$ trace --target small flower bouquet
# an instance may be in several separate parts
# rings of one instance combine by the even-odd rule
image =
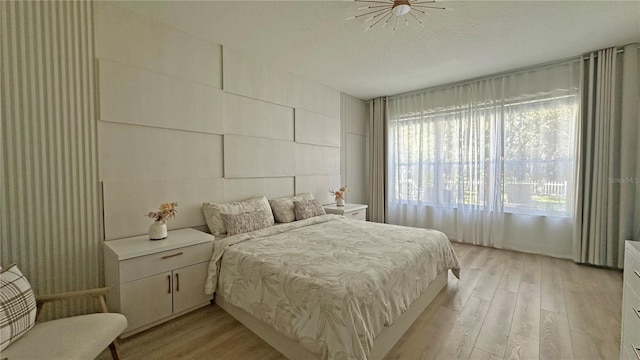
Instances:
[[[336,203],[339,206],[344,206],[345,202],[345,201],[344,197],[347,190],[347,186],[342,186],[341,188],[337,190],[333,190],[332,188],[329,189],[330,193],[331,194],[335,197]]]
[[[153,219],[157,222],[165,223],[172,219],[176,217],[178,202],[170,202],[168,203],[162,203],[158,211],[153,212],[149,212],[146,216]]]

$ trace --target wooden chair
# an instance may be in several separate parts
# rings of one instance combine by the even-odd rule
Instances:
[[[114,360],[119,360],[120,356],[118,348],[117,339],[127,326],[127,320],[122,314],[108,313],[104,295],[110,291],[112,287],[105,287],[36,297],[37,309],[36,319],[40,316],[42,307],[47,303],[81,297],[93,297],[97,299],[99,305],[100,313],[76,316],[43,322],[39,322],[23,336],[2,351],[2,359],[7,358],[11,360],[18,359],[94,359],[108,346]]]

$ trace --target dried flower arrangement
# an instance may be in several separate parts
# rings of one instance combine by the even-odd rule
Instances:
[[[335,196],[336,201],[339,200],[344,200],[344,196],[347,190],[348,189],[346,185],[344,186],[342,186],[339,190],[335,190],[335,192],[331,187],[329,190],[331,194]]]
[[[165,223],[175,217],[177,213],[177,209],[178,203],[176,202],[170,202],[168,203],[162,203],[160,206],[159,211],[153,212],[149,212],[146,216],[153,219],[157,222]]]

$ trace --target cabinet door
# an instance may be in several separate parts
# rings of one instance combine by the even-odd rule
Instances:
[[[200,305],[207,304],[212,299],[212,295],[205,294],[204,290],[204,286],[207,274],[208,266],[209,262],[205,262],[174,270],[173,273],[173,312],[176,313],[193,308]]]
[[[127,331],[129,331],[157,321],[172,314],[172,276],[171,272],[166,272],[160,274],[123,284],[122,283],[120,288],[121,294],[121,313],[126,316],[128,323]]]

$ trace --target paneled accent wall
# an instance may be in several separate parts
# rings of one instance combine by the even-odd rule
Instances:
[[[207,85],[203,85],[189,81],[114,62],[101,58],[98,63],[99,67],[100,120],[104,121],[200,132],[221,134],[223,129],[222,116],[222,91]]]
[[[287,107],[228,93],[224,93],[224,133],[265,138],[270,139],[290,141],[294,141],[294,109]]]
[[[121,8],[115,3],[97,2],[95,20],[96,61],[98,66],[99,92],[98,122],[100,175],[104,205],[104,232],[106,240],[145,234],[151,221],[144,214],[157,208],[161,202],[178,201],[179,216],[168,224],[170,229],[201,226],[205,224],[200,203],[207,201],[223,201],[225,192],[223,151],[224,153],[224,94],[222,90],[222,49],[220,45],[213,44]]]
[[[339,186],[341,133],[340,106],[340,93],[336,90],[256,61],[230,48],[223,47],[223,80],[225,95],[225,173],[226,185],[234,182],[236,178],[249,178],[266,179],[276,177],[295,177],[293,193],[310,192],[324,204],[334,201],[328,194],[328,188]],[[240,105],[244,108],[227,108],[228,104],[234,106]],[[245,137],[229,135],[239,133]],[[306,180],[313,175],[314,181]],[[266,193],[270,198],[276,195]],[[293,138],[288,137],[293,133]]]
[[[106,239],[116,239],[131,236],[131,234],[148,234],[149,221],[144,218],[145,209],[154,209],[159,205],[158,201],[169,201],[175,199],[186,206],[179,205],[179,215],[169,223],[176,229],[203,226],[205,222],[200,205],[204,199],[213,199],[223,202],[225,189],[224,178],[186,178],[163,178],[144,180],[137,179],[117,180],[103,180],[105,235]]]
[[[16,262],[33,286],[37,295],[97,287],[102,283],[100,216],[100,198],[98,172],[94,80],[93,2],[54,2],[0,1],[0,71],[1,145],[0,162],[2,173],[0,180],[0,250],[2,267]],[[57,317],[87,312],[91,303],[85,299],[46,305],[44,317]]]
[[[221,135],[124,124],[100,121],[98,125],[100,159],[100,175],[102,180],[147,179],[209,177],[215,178],[223,176],[223,167],[221,154],[223,150]]]
[[[219,65],[222,57],[222,51],[221,46],[203,41],[193,36],[134,13],[112,5],[101,2],[96,7],[95,27],[96,51],[96,57],[106,59],[133,67],[142,68],[154,73],[163,74],[188,81],[192,83],[205,85],[218,89],[222,89],[222,69]]]
[[[333,147],[341,147],[341,123],[340,119],[300,109],[296,109],[295,114],[296,125],[295,130],[295,140],[297,143],[310,144],[314,144]]]
[[[349,189],[346,198],[347,202],[368,204],[368,132],[366,106],[365,102],[349,95],[341,93],[341,113],[342,129],[343,133],[341,150],[342,182],[348,185]]]
[[[328,192],[329,188],[328,184],[340,184],[340,174],[336,174],[332,175],[325,175],[295,176],[295,186],[297,194],[308,193],[313,193],[315,198],[324,204],[335,203],[334,197]],[[341,185],[329,185],[336,190]]]
[[[98,118],[100,177],[103,187],[105,240],[147,234],[150,220],[143,215],[165,201],[177,201],[179,213],[176,219],[168,223],[170,229],[205,226],[201,211],[201,203],[240,200],[264,194],[270,197],[288,196],[302,192],[311,192],[324,203],[329,203],[328,188],[340,186],[340,150],[341,144],[340,93],[336,90],[260,62],[232,49],[212,43],[119,7],[117,3],[97,2],[96,7],[96,55],[98,67],[100,108]]]
[[[226,178],[263,178],[293,176],[295,172],[293,155],[296,149],[294,142],[255,137],[240,136],[226,134],[224,144],[224,174]]]

